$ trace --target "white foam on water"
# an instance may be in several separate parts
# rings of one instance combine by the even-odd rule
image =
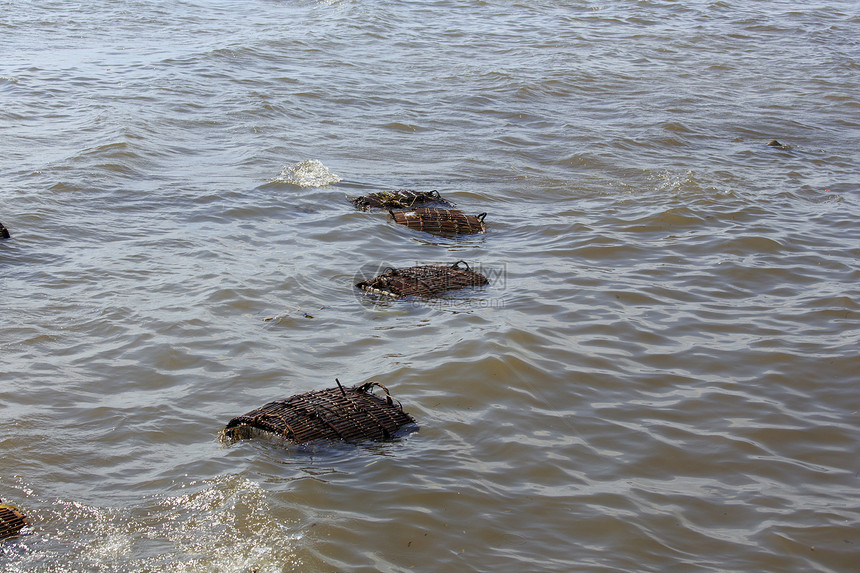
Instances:
[[[302,187],[321,187],[339,182],[343,179],[330,171],[320,160],[310,159],[304,161],[289,165],[284,166],[281,172],[273,181],[295,185]]]
[[[300,515],[288,509],[289,516],[269,517],[271,498],[257,483],[236,474],[211,480],[187,483],[188,493],[160,498],[146,498],[136,507],[112,507],[89,505],[75,501],[59,500],[29,512],[34,524],[22,535],[6,540],[0,548],[0,571],[14,573],[38,571],[48,573],[81,573],[91,571],[161,571],[173,573],[194,573],[214,571],[225,573],[275,573],[286,570],[303,570],[307,564],[302,556],[304,531],[297,521]]]

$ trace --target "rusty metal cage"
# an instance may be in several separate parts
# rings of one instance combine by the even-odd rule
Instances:
[[[441,197],[437,190],[425,192],[403,189],[400,190],[377,192],[358,197],[347,197],[358,209],[367,210],[371,208],[390,209],[408,209],[420,205],[434,204],[438,205],[453,206],[450,202]]]
[[[485,233],[484,219],[487,213],[482,213],[476,216],[467,215],[458,210],[438,208],[416,208],[409,210],[390,210],[389,212],[396,223],[418,230],[441,236],[451,237],[461,235]]]
[[[25,515],[17,509],[11,506],[0,503],[0,539],[4,539],[15,535],[24,527],[29,524]]]
[[[414,421],[391,396],[387,388],[380,383],[371,381],[352,387],[343,387],[337,379],[337,387],[309,392],[281,400],[274,401],[229,421],[221,433],[221,440],[228,443],[255,437],[279,437],[295,444],[328,440],[349,442],[378,441],[391,439],[398,430]],[[375,387],[384,390],[384,398],[373,394]]]
[[[389,267],[381,274],[368,281],[360,281],[355,286],[371,293],[384,295],[396,298],[405,297],[433,297],[438,296],[448,291],[489,284],[488,279],[483,275],[472,270],[465,261],[458,261],[449,266],[443,265],[433,265],[417,266],[399,269]],[[461,263],[466,268],[461,268]]]

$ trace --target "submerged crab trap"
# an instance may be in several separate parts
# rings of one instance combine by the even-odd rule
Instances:
[[[409,210],[390,210],[389,212],[397,224],[404,225],[410,228],[441,236],[451,237],[461,235],[485,233],[484,219],[487,213],[482,213],[476,216],[467,215],[456,209],[430,208],[417,208]]]
[[[417,266],[399,269],[389,267],[381,274],[368,281],[360,281],[355,286],[370,293],[389,296],[394,298],[409,297],[432,297],[440,295],[447,291],[490,284],[488,280],[484,275],[472,270],[465,261],[458,261],[449,266],[443,265],[433,265]]]
[[[367,210],[371,208],[390,209],[408,209],[420,205],[436,204],[438,205],[453,206],[450,202],[442,198],[437,190],[425,192],[401,189],[401,190],[377,192],[358,197],[347,197],[358,209]]]
[[[302,443],[324,441],[343,441],[347,442],[380,441],[391,439],[403,427],[415,423],[413,419],[391,395],[386,387],[379,383],[371,381],[352,387],[344,387],[336,379],[338,387],[308,392],[272,402],[229,421],[221,433],[221,441],[228,443],[255,437],[278,437],[293,443]],[[383,389],[384,398],[372,393],[375,388]]]
[[[17,509],[8,505],[2,504],[2,500],[0,500],[0,539],[2,539],[16,535],[19,531],[29,523],[25,515]]]

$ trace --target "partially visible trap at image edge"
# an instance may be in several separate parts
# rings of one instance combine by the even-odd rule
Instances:
[[[4,539],[15,535],[24,527],[29,524],[25,515],[18,509],[10,505],[2,504],[2,500],[0,500],[0,539]]]
[[[391,397],[389,390],[380,383],[371,381],[352,387],[344,387],[336,380],[338,387],[308,392],[268,403],[261,407],[229,421],[221,433],[221,441],[227,443],[260,436],[261,431],[297,444],[327,440],[334,441],[356,442],[389,440],[404,426],[415,423],[414,419],[402,409],[401,405]],[[384,398],[372,393],[376,387],[383,389]]]
[[[355,286],[370,293],[388,296],[395,298],[416,296],[428,298],[438,296],[448,291],[490,284],[488,280],[484,275],[472,270],[465,261],[458,261],[449,266],[443,265],[431,265],[417,266],[399,269],[389,267],[381,274],[368,281],[360,281]],[[461,263],[465,267],[460,269]]]

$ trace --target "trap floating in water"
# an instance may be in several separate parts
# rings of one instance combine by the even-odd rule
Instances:
[[[15,535],[24,527],[29,524],[25,515],[17,509],[11,506],[0,503],[0,539],[4,539]]]
[[[436,297],[447,291],[490,284],[488,279],[483,275],[470,269],[469,265],[464,261],[458,261],[452,265],[430,265],[410,267],[401,269],[390,268],[381,274],[370,280],[359,282],[355,286],[371,293],[389,296],[396,298],[413,296],[422,297]],[[461,268],[461,263],[466,268]]]
[[[371,381],[351,388],[343,387],[338,380],[336,388],[313,391],[268,403],[261,407],[229,421],[221,434],[221,440],[230,443],[239,440],[262,436],[276,436],[294,443],[301,443],[327,440],[353,442],[389,440],[403,426],[414,423],[413,417],[403,411],[402,406],[392,398],[387,388],[381,384]],[[384,391],[384,398],[372,393],[376,386]]]
[[[393,209],[408,209],[420,205],[435,204],[439,205],[452,206],[450,202],[441,197],[438,191],[421,192],[412,190],[402,190],[378,192],[358,197],[347,197],[358,209],[367,210],[370,208]]]
[[[465,215],[460,210],[436,208],[418,208],[409,210],[389,211],[395,222],[410,228],[446,237],[481,233],[485,232],[484,219],[487,213],[482,213],[476,216]]]

